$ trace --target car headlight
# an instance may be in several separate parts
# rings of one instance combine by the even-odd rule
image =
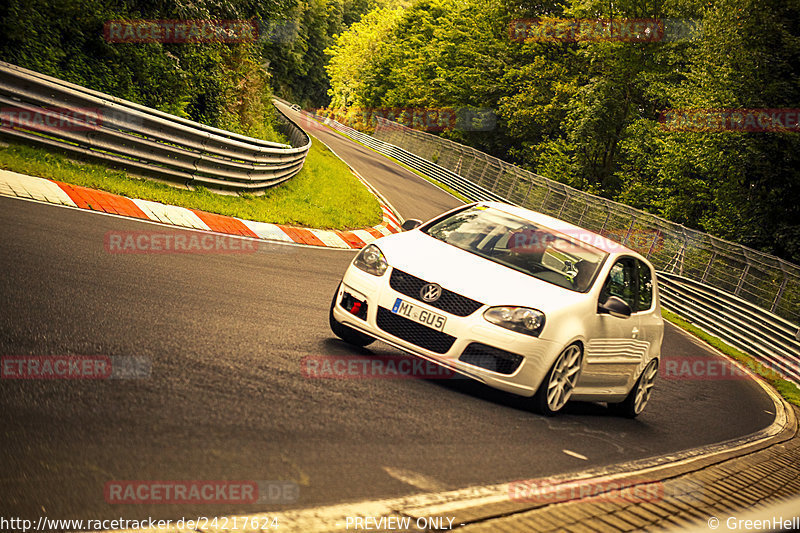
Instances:
[[[504,306],[488,308],[483,315],[486,320],[501,327],[517,332],[533,336],[538,337],[545,323],[545,315],[539,310],[524,307]]]
[[[388,264],[381,250],[375,244],[370,244],[362,249],[355,259],[353,263],[359,269],[375,276],[382,276],[386,271],[388,267]]]

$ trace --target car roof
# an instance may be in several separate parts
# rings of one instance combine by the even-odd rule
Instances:
[[[542,225],[548,228],[564,233],[610,254],[623,255],[631,255],[643,259],[641,255],[619,243],[594,232],[567,222],[535,211],[505,203],[487,201],[476,204],[495,208]]]

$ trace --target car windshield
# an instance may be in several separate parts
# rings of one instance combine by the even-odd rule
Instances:
[[[434,223],[422,230],[432,237],[489,260],[550,283],[578,292],[585,292],[591,285],[598,270],[608,254],[597,248],[565,234],[494,208],[479,205],[461,211]]]

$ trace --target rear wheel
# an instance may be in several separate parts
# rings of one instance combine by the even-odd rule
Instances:
[[[576,385],[582,365],[582,347],[578,344],[572,344],[561,352],[534,396],[533,400],[536,411],[547,416],[552,416],[562,409],[569,399]]]
[[[337,303],[337,296],[339,291],[338,287],[333,296],[329,313],[329,321],[330,327],[334,334],[341,339],[350,344],[361,347],[367,346],[375,341],[373,337],[363,334],[348,326],[340,323],[335,318],[333,312],[334,308]]]
[[[634,386],[623,402],[609,404],[609,408],[617,414],[624,417],[630,418],[634,418],[642,412],[649,401],[658,371],[658,361],[654,358],[645,368]]]

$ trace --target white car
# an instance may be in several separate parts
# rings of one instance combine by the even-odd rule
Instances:
[[[459,207],[423,224],[415,220],[406,220],[403,233],[386,236],[363,248],[348,268],[332,301],[329,321],[334,334],[350,343],[364,347],[376,339],[496,388],[532,398],[535,410],[553,416],[570,400],[603,401],[623,415],[633,417],[641,413],[649,399],[657,372],[664,329],[654,268],[643,256],[599,235],[540,213],[500,203],[484,202]]]

